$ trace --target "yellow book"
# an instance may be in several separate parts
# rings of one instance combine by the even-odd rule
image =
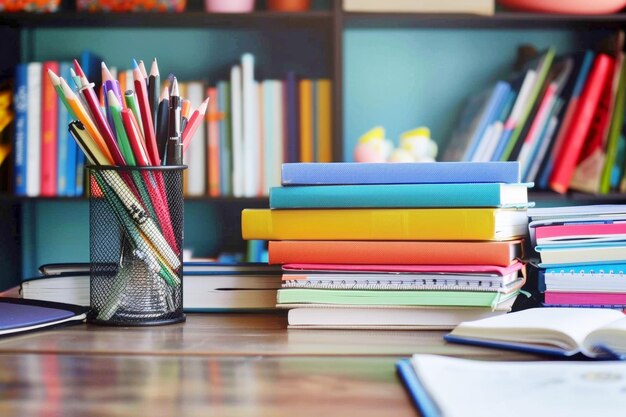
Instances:
[[[244,239],[279,240],[464,240],[506,240],[526,236],[528,222],[526,209],[481,208],[387,209],[373,209],[293,209],[277,210],[263,209],[245,209],[242,213],[242,234]]]
[[[316,95],[316,106],[315,110],[316,118],[316,129],[317,153],[316,158],[317,162],[332,162],[332,104],[331,81],[328,79],[320,79],[315,81]]]
[[[300,162],[314,162],[313,128],[312,106],[313,84],[311,79],[303,79],[299,81],[300,121]]]

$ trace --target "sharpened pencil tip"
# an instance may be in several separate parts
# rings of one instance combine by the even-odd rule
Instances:
[[[136,60],[136,59],[133,58],[133,69],[138,68],[139,68],[139,66]]]
[[[65,80],[61,77],[59,77],[60,83],[64,96],[69,100],[73,99],[75,96],[74,92],[72,90]]]
[[[60,84],[60,80],[58,75],[53,72],[49,67],[47,72],[49,77],[51,81],[54,86],[59,86]]]
[[[160,102],[161,101],[165,99],[169,99],[169,89],[166,85],[161,92],[160,98]]]
[[[113,76],[104,62],[101,62],[102,81],[109,81],[113,80]]]
[[[174,96],[179,96],[179,91],[177,79],[175,76],[173,79],[172,86],[172,90],[171,95]]]
[[[160,75],[156,58],[154,58],[151,65],[150,74],[152,76],[157,77]]]
[[[111,107],[120,107],[120,104],[118,99],[113,90],[109,90],[107,93],[107,97],[108,105]]]
[[[199,107],[199,112],[203,115],[205,114],[207,109],[209,100],[211,98],[207,97],[202,103]]]

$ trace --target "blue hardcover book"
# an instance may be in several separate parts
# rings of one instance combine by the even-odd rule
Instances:
[[[74,195],[78,197],[83,195],[84,190],[85,174],[85,155],[81,150],[76,152],[75,174]]]
[[[431,162],[409,163],[360,163],[348,162],[326,163],[285,163],[282,167],[282,185],[331,185],[354,184],[413,184],[436,183],[516,183],[520,182],[520,164],[516,161],[502,162]]]
[[[27,102],[28,98],[27,75],[27,64],[17,64],[15,71],[15,88],[14,97],[15,119],[14,150],[14,191],[15,195],[22,196],[26,196],[26,177],[27,173],[26,168],[27,142]]]
[[[384,185],[380,184],[273,187],[270,190],[269,202],[272,209],[298,208],[401,207],[528,207],[528,189],[532,184],[472,183],[474,184],[402,184]]]
[[[478,147],[485,130],[498,116],[498,112],[511,89],[510,83],[503,81],[498,81],[493,88],[492,93],[487,102],[472,136],[470,146],[463,159],[465,161],[471,161]]]

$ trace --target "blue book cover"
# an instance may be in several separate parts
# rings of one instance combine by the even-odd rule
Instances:
[[[472,184],[399,184],[387,185],[379,184],[357,185],[338,185],[271,187],[269,201],[271,209],[298,208],[402,207],[528,207],[527,191],[532,184],[474,183]]]
[[[405,388],[411,399],[423,417],[441,417],[442,415],[441,411],[423,386],[413,368],[412,362],[408,359],[400,359],[396,364],[396,370],[402,381]]]
[[[353,184],[409,184],[444,183],[520,183],[520,164],[516,161],[504,161],[502,162],[431,162],[409,163],[363,163],[347,162],[325,163],[285,163],[282,167],[282,185],[330,185]]]
[[[22,196],[26,196],[26,177],[27,173],[26,168],[27,142],[27,102],[28,98],[27,75],[27,64],[17,64],[15,71],[15,88],[14,97],[15,119],[14,150],[14,191],[15,195]]]
[[[473,133],[469,148],[464,156],[463,161],[471,161],[475,153],[486,128],[498,117],[498,112],[511,89],[510,83],[503,81],[498,81],[494,87],[488,101],[485,106],[477,125]]]
[[[74,187],[74,195],[78,197],[82,196],[84,192],[85,172],[85,154],[80,150],[76,150],[76,161],[75,165],[76,169],[75,174],[76,172]]]
[[[58,109],[58,131],[57,136],[58,140],[57,145],[57,196],[73,196],[74,190],[74,182],[75,174],[69,175],[68,165],[75,166],[75,154],[71,158],[68,156],[70,143],[75,143],[69,132],[68,125],[71,120],[67,109],[59,98]],[[59,62],[59,76],[66,80],[71,79],[70,70],[71,64],[68,62]]]

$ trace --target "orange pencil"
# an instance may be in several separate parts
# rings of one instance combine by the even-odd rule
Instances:
[[[113,158],[102,136],[96,127],[91,117],[87,112],[78,98],[63,78],[60,77],[61,87],[66,100],[74,113],[84,126],[89,134],[106,158],[108,164],[113,164]]]

